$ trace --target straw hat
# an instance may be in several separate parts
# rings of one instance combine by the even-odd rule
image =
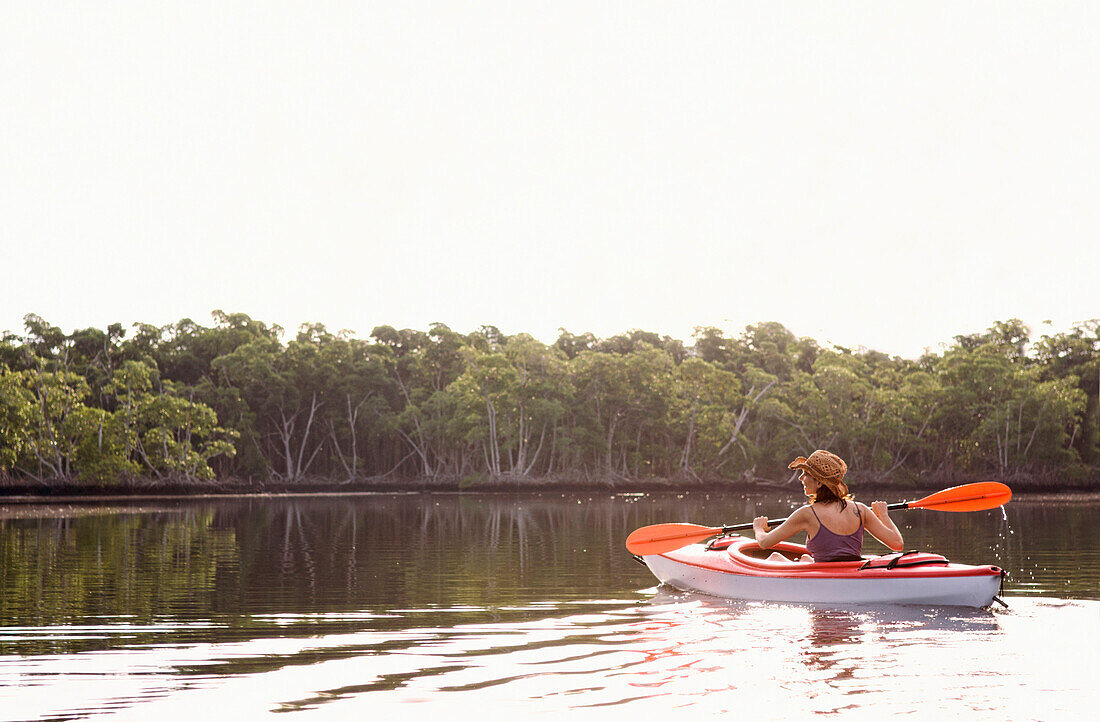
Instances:
[[[816,450],[808,457],[799,456],[788,465],[789,469],[802,469],[812,477],[832,490],[838,498],[843,499],[850,493],[843,479],[847,471],[847,465],[840,457],[826,450]]]

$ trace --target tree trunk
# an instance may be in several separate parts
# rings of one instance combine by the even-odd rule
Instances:
[[[734,430],[730,438],[718,453],[719,458],[728,450],[736,440],[746,419],[750,409],[749,402],[746,402],[742,407],[739,413]],[[758,402],[778,381],[774,380],[767,384],[764,388],[751,399],[751,404]],[[753,386],[750,390],[748,395],[752,395],[755,390]]]
[[[542,449],[546,434],[546,427],[544,423],[540,436],[539,443],[536,449],[529,465],[524,468],[523,473],[525,477],[529,475],[537,460]]]
[[[687,438],[681,455],[680,468],[686,472],[690,464],[690,460],[695,427],[695,423],[699,396],[696,395],[693,402]]]
[[[619,420],[619,416],[618,412],[614,412],[609,419],[607,438],[606,467],[609,471],[614,469],[613,456],[614,451],[613,446],[613,440],[615,431]]]

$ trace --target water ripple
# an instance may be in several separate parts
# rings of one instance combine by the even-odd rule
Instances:
[[[177,717],[217,708],[245,715],[294,712],[341,717],[364,711],[507,709],[549,713],[566,707],[578,712],[615,708],[725,710],[787,719],[815,713],[907,714],[926,716],[932,711],[992,718],[1013,711],[1013,718],[1085,711],[1096,702],[1093,683],[1072,659],[1095,655],[1100,602],[1015,598],[1012,610],[1002,613],[942,608],[820,608],[812,606],[729,602],[660,590],[644,599],[606,600],[590,604],[532,604],[503,609],[421,609],[379,614],[370,611],[319,615],[257,615],[255,622],[281,634],[244,640],[185,644],[133,644],[135,637],[174,626],[106,624],[60,629],[8,628],[8,636],[43,634],[115,638],[119,646],[94,652],[0,657],[0,702],[18,719],[66,719],[75,716],[109,714],[122,718]],[[438,624],[457,612],[483,615],[484,620],[450,625]],[[178,624],[176,631],[220,630],[224,624]],[[1044,652],[1043,640],[1055,635],[1063,640],[1058,653]],[[397,616],[408,626],[403,629],[384,628]]]

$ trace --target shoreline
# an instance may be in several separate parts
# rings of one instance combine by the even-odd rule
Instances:
[[[710,494],[781,491],[777,489],[668,489],[644,491],[577,489],[547,489],[522,491],[510,490],[450,490],[362,491],[351,492],[313,491],[257,493],[192,494],[158,494],[140,495],[126,494],[112,495],[34,496],[0,496],[0,511],[8,506],[45,505],[83,505],[97,503],[233,500],[260,500],[339,497],[363,497],[432,494],[445,495],[481,495],[486,494],[519,495],[528,494],[541,496],[545,493],[566,495],[599,492],[608,493],[612,496],[643,496],[651,494]],[[1100,501],[1100,491],[1069,490],[1058,492],[1025,490],[1013,493],[1013,501],[1024,500],[1031,502],[1058,501]]]
[[[760,478],[701,481],[677,479],[629,479],[618,477],[577,478],[556,476],[539,478],[506,478],[469,483],[453,478],[387,480],[365,479],[352,482],[335,482],[323,479],[311,479],[289,484],[273,480],[261,482],[235,480],[219,483],[158,483],[148,480],[109,486],[88,486],[76,484],[36,485],[23,482],[0,482],[0,505],[172,500],[249,499],[437,493],[455,494],[632,493],[714,493],[801,492],[800,484]],[[1050,476],[999,479],[994,475],[950,475],[935,473],[925,477],[887,482],[881,479],[852,480],[853,494],[858,498],[881,494],[918,498],[944,488],[980,481],[1005,481],[1016,494],[1032,499],[1100,499],[1100,485],[1079,479],[1056,484]]]

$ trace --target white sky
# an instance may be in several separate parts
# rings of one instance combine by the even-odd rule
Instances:
[[[1100,6],[1095,3],[509,2],[0,2],[0,330],[21,331],[23,314],[33,312],[66,329],[139,321],[162,324],[188,317],[208,325],[212,308],[240,311],[290,329],[312,320],[365,337],[376,324],[425,329],[436,320],[465,333],[484,323],[553,341],[559,327],[605,336],[640,327],[688,340],[694,325],[716,325],[735,335],[748,323],[777,319],[799,335],[908,356],[1003,319],[1022,317],[1039,334],[1100,315],[1100,210]]]

